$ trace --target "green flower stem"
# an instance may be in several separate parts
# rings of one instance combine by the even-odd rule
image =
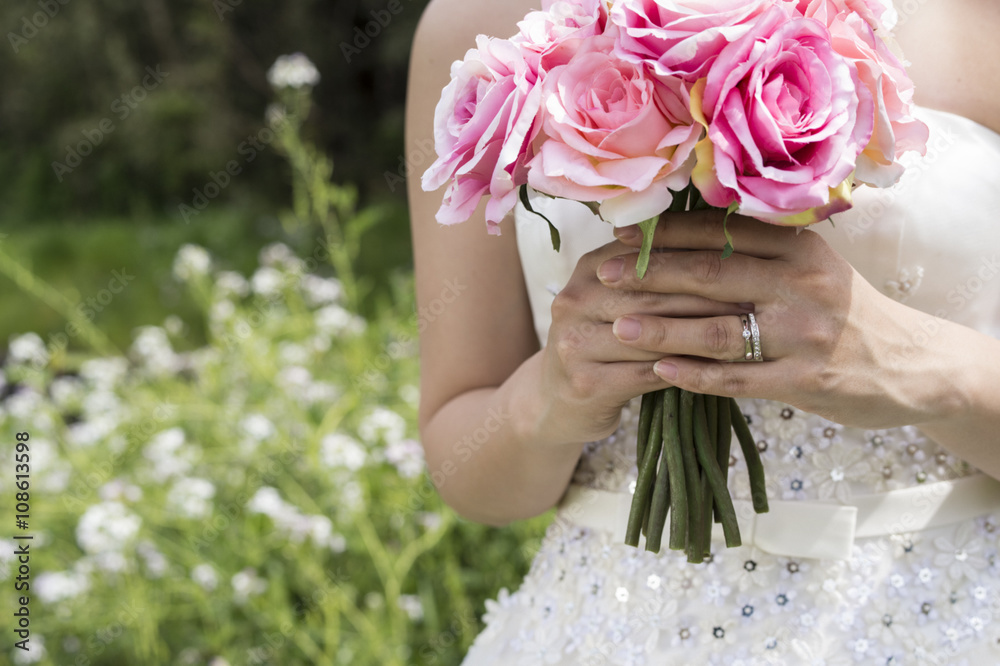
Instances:
[[[649,522],[645,550],[657,553],[661,550],[662,535],[672,500],[671,485],[670,462],[679,452],[679,436],[677,415],[678,399],[676,386],[660,392],[662,408],[661,426],[663,443],[654,489],[649,511]],[[673,493],[673,497],[684,494],[683,488],[680,493]],[[683,514],[686,518],[686,506]],[[676,510],[673,515],[679,515]],[[672,524],[671,535],[674,529]]]
[[[670,497],[670,530],[668,547],[672,550],[684,550],[687,545],[689,516],[690,518],[685,470],[681,445],[680,422],[680,388],[671,387],[665,390],[663,399],[664,411],[663,417],[665,438],[664,452],[671,490]]]
[[[644,456],[638,474],[635,491],[633,495],[626,532],[625,543],[637,548],[641,529],[650,497],[651,487],[655,474],[656,463],[659,457],[662,445],[662,415],[663,407],[661,401],[656,401],[654,405],[653,419],[649,437],[649,441],[644,452]]]
[[[727,398],[717,397],[717,403],[719,408],[718,413],[716,459],[724,477],[728,480],[728,471],[730,467],[729,463],[731,452],[732,430],[732,418]],[[715,518],[715,522],[721,522],[721,515],[716,509]]]
[[[38,277],[7,254],[4,250],[0,249],[0,273],[5,275],[23,290],[49,306],[77,328],[82,339],[93,349],[104,356],[121,356],[122,353],[99,328],[83,315],[78,307],[59,291]]]
[[[755,512],[760,513],[767,513],[768,507],[763,466],[755,443],[744,416],[735,400],[730,398],[730,409],[733,425],[747,464],[750,483],[752,500]]]
[[[644,452],[648,441],[654,407],[654,403],[658,396],[659,391],[654,391],[643,395],[641,401],[638,429],[636,457],[636,461],[642,461],[644,457]]]
[[[687,553],[689,562],[700,562],[700,545],[703,541],[702,531],[703,525],[701,518],[703,514],[704,504],[701,488],[701,481],[694,441],[694,406],[695,394],[682,389],[680,396],[680,406],[679,425],[683,463],[686,480],[689,511],[688,522]]]
[[[703,395],[705,413],[707,420],[708,426],[709,448],[714,458],[717,454],[718,434],[718,398],[713,395]],[[710,497],[707,502],[711,512],[718,514],[718,507],[714,504],[714,499]]]
[[[661,391],[656,391],[644,395],[640,411],[640,420],[637,445],[637,460],[642,460],[645,451],[648,445],[652,427],[652,422],[656,404],[661,398]],[[650,511],[651,503],[647,501],[644,511],[642,527],[642,535],[647,536],[649,531]],[[638,453],[639,449],[644,453]],[[643,414],[644,408],[647,413]]]
[[[726,484],[726,479],[723,475],[717,460],[717,452],[711,449],[711,433],[706,411],[696,409],[694,416],[694,434],[697,454],[706,480],[711,489],[711,496],[719,510],[727,547],[735,547],[742,544],[734,506]],[[711,516],[706,512],[706,518],[711,530]]]

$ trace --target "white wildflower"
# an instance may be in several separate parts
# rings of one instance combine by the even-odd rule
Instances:
[[[381,407],[376,407],[363,418],[358,427],[358,433],[364,441],[374,444],[381,440],[388,444],[398,443],[405,437],[406,425],[405,420],[394,411]]]
[[[49,387],[49,392],[55,405],[63,409],[71,409],[79,406],[85,394],[85,387],[83,381],[76,377],[72,376],[59,376],[52,381]]]
[[[184,244],[178,251],[173,264],[173,275],[181,281],[189,281],[206,275],[211,268],[211,257],[205,248],[192,244]]]
[[[267,582],[259,577],[254,569],[250,568],[246,568],[233,576],[231,582],[234,593],[234,600],[237,604],[241,605],[247,601],[251,596],[255,596],[264,592],[267,587]]]
[[[35,476],[33,485],[37,484],[38,489],[53,493],[63,492],[69,484],[71,469],[67,462],[62,459],[55,445],[44,437],[31,437],[31,469]]]
[[[309,404],[330,404],[337,400],[342,394],[341,390],[336,386],[328,382],[318,381],[308,385],[301,394],[302,398]]]
[[[95,417],[103,415],[118,415],[122,410],[122,404],[117,395],[112,391],[104,389],[90,391],[82,401],[82,410],[88,417]]]
[[[328,335],[334,335],[342,333],[355,334],[362,333],[366,327],[365,319],[351,313],[339,305],[332,304],[315,311],[314,318],[317,329]]]
[[[190,471],[197,457],[197,452],[191,448],[185,446],[186,439],[183,429],[175,427],[159,433],[144,448],[143,455],[150,463],[150,476],[157,481],[162,482],[173,476],[181,476]]]
[[[203,563],[194,567],[191,572],[191,579],[207,591],[212,591],[218,586],[218,577],[214,569],[210,564]]]
[[[278,351],[278,356],[279,360],[282,365],[300,365],[308,363],[310,355],[308,350],[298,343],[285,341],[279,344]]]
[[[278,374],[276,378],[278,384],[284,388],[290,390],[307,388],[312,381],[312,375],[306,368],[294,365],[283,368]]]
[[[98,489],[98,496],[105,501],[115,501],[126,500],[132,502],[137,502],[142,498],[143,494],[141,488],[124,480],[118,479],[112,479]]]
[[[255,440],[262,441],[274,436],[276,432],[276,428],[270,419],[263,415],[258,413],[250,413],[240,423],[240,427],[245,434]]]
[[[261,249],[259,256],[260,263],[265,266],[278,267],[285,265],[296,258],[292,250],[284,243],[277,242],[268,245]]]
[[[33,364],[39,366],[44,366],[48,363],[49,355],[43,340],[37,333],[30,332],[13,338],[9,344],[9,352],[8,361],[14,364]]]
[[[69,443],[79,446],[91,446],[106,439],[115,429],[117,422],[116,417],[100,416],[88,420],[76,422],[67,428],[66,439]]]
[[[394,466],[403,478],[413,478],[419,475],[424,469],[425,461],[421,444],[413,439],[404,439],[388,444],[385,453],[386,460]]]
[[[7,412],[18,421],[30,420],[34,415],[42,410],[44,406],[44,399],[42,395],[34,389],[26,386],[22,386],[16,392],[12,394],[6,399],[5,404]]]
[[[420,621],[423,617],[423,608],[419,596],[403,594],[398,597],[398,602],[399,606],[407,615],[411,621]]]
[[[250,281],[252,290],[259,295],[267,297],[279,294],[282,287],[283,277],[281,272],[269,266],[262,266],[255,271]]]
[[[128,362],[124,357],[93,358],[83,362],[80,367],[80,376],[93,386],[109,389],[115,387],[126,375],[128,368]]]
[[[81,517],[76,528],[76,539],[81,548],[89,554],[122,551],[138,533],[142,520],[118,501],[106,501],[90,506]]]
[[[209,316],[211,323],[215,324],[219,324],[227,321],[235,315],[236,309],[233,303],[228,300],[219,300],[212,303],[210,307]]]
[[[169,567],[169,563],[165,557],[155,546],[151,541],[142,541],[137,544],[137,552],[144,562],[148,575],[152,578],[160,578],[166,573]]]
[[[149,370],[159,375],[175,373],[179,365],[179,359],[173,350],[165,330],[156,326],[144,326],[139,328],[134,340],[130,348],[130,354]]]
[[[273,519],[278,519],[284,517],[288,514],[288,506],[281,498],[279,493],[275,488],[268,486],[262,486],[247,503],[247,509],[252,513],[257,513],[269,516]]]
[[[217,298],[228,298],[230,295],[239,297],[243,297],[249,294],[250,286],[246,279],[239,272],[229,271],[222,271],[216,274],[215,283],[215,292]]]
[[[343,288],[341,282],[334,278],[324,278],[310,274],[302,276],[301,285],[302,292],[308,304],[313,307],[335,303],[340,300],[343,294]]]
[[[356,471],[364,465],[367,455],[364,448],[355,440],[346,434],[338,433],[331,433],[324,437],[320,445],[320,458],[325,465],[332,468],[343,467],[351,471]]]
[[[167,504],[174,511],[186,517],[193,518],[205,518],[212,512],[212,500],[216,491],[215,487],[209,480],[193,477],[185,477],[176,481],[168,493],[167,498]]]
[[[303,54],[299,52],[293,54],[279,56],[267,73],[267,77],[270,84],[274,89],[289,88],[300,88],[305,86],[312,87],[318,84],[321,76],[313,63]]]
[[[171,314],[164,319],[163,326],[164,330],[166,330],[169,335],[177,337],[182,335],[185,332],[186,326],[183,320],[176,315]]]
[[[412,384],[406,384],[401,387],[398,392],[399,396],[409,405],[414,408],[418,408],[419,404],[420,395],[418,387]]]

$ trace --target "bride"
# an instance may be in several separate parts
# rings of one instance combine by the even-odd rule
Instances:
[[[487,235],[482,209],[468,223],[444,228],[433,219],[442,194],[421,192],[418,178],[409,181],[418,306],[429,306],[450,281],[466,287],[421,333],[421,436],[440,495],[463,517],[498,526],[561,507],[521,588],[487,603],[486,628],[471,649],[465,664],[1000,664],[1000,392],[995,388],[1000,364],[1000,73],[1000,6],[990,0],[908,0],[898,3],[896,37],[910,61],[919,116],[931,129],[926,156],[912,159],[902,180],[891,190],[858,189],[854,209],[800,233],[745,218],[730,218],[736,255],[718,262],[723,240],[720,214],[697,212],[663,215],[653,245],[678,251],[655,253],[643,283],[633,280],[636,242],[571,202],[547,201],[545,213],[562,232],[563,248],[553,253],[546,224],[519,207],[496,236]],[[708,562],[690,565],[679,552],[648,553],[621,543],[634,478],[637,396],[669,386],[736,398],[748,418],[768,477],[769,515],[740,517],[745,545],[728,550],[718,537]],[[434,109],[453,60],[461,59],[478,33],[509,37],[534,1],[432,0],[419,26],[413,49],[406,124],[408,153],[432,142]],[[758,317],[764,363],[723,363],[743,357],[741,318],[746,311]],[[735,499],[749,498],[745,461],[734,455],[728,476]],[[467,446],[462,437],[486,428],[490,437]]]

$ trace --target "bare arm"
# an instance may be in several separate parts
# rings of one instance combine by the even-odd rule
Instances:
[[[533,436],[527,405],[537,404],[539,354],[516,246],[513,225],[505,220],[501,236],[488,236],[482,208],[467,222],[446,228],[433,219],[441,201],[441,192],[427,194],[420,189],[419,173],[411,173],[408,183],[418,302],[423,329],[420,338],[421,378],[420,431],[432,477],[444,500],[464,516],[494,525],[542,513],[556,503],[568,483],[582,444],[544,445]],[[477,33],[509,37],[530,7],[526,2],[499,3],[482,0],[467,1],[435,0],[427,9],[415,37],[410,70],[406,124],[407,154],[425,154],[424,168],[433,160],[433,113],[443,87],[448,83],[450,65],[472,47]]]

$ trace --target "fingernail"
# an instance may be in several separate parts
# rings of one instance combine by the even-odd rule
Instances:
[[[634,224],[629,226],[614,228],[614,234],[619,240],[626,241],[630,241],[636,238],[641,234],[639,230]]]
[[[657,375],[666,380],[671,381],[675,380],[678,375],[678,370],[677,366],[671,363],[661,361],[654,364],[654,371]]]
[[[631,342],[637,340],[641,333],[641,325],[639,321],[630,317],[621,317],[614,322],[613,329],[614,335],[620,340],[627,342]]]
[[[624,266],[624,259],[619,257],[607,260],[599,267],[598,274],[599,279],[604,283],[617,282],[622,278]]]

